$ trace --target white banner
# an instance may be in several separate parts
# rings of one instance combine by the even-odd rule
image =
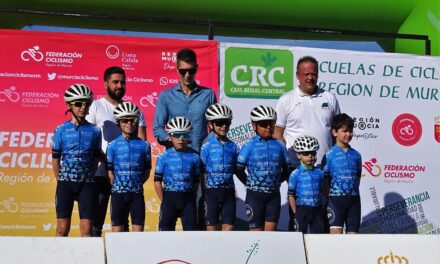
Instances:
[[[254,106],[261,104],[275,106],[279,96],[297,86],[295,75],[296,63],[302,57],[308,55],[315,57],[319,62],[319,86],[335,94],[340,102],[341,110],[355,119],[354,137],[350,145],[362,154],[363,162],[363,175],[361,183],[362,220],[361,233],[418,233],[431,234],[440,233],[440,211],[438,207],[440,200],[440,164],[438,160],[440,153],[440,59],[435,57],[380,53],[343,51],[262,45],[252,45],[220,43],[220,101],[230,106],[234,114],[234,119],[228,137],[241,146],[254,135],[248,115]],[[287,210],[286,185],[284,184],[281,191],[284,195],[280,229],[286,229]],[[242,185],[237,181],[239,199],[244,200],[244,190]],[[244,209],[239,200],[238,213],[239,217],[245,219]]]
[[[5,236],[0,238],[0,263],[5,264],[41,263],[48,264],[57,264],[61,263],[66,264],[105,264],[105,258],[104,242],[102,238],[86,238],[46,237],[9,237]]]
[[[306,247],[308,263],[315,264],[326,264],[330,263],[347,264],[355,263],[360,264],[368,264],[375,263],[379,264],[394,263],[408,264],[421,263],[439,263],[440,259],[440,235],[427,236],[423,235],[349,235],[345,236],[331,235],[305,235],[304,239]]]
[[[105,239],[107,258],[107,264],[146,263],[213,263],[288,263],[305,264],[306,260],[303,237],[301,233],[271,232],[146,232],[144,233],[107,233]]]

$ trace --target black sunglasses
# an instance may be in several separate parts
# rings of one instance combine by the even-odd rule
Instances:
[[[307,151],[305,152],[301,152],[298,154],[305,156],[311,156],[309,155],[313,156],[316,156],[317,154],[317,152],[315,151]]]
[[[259,121],[258,120],[257,125],[261,127],[266,128],[269,126],[273,126],[274,125],[274,121],[270,120],[262,120],[264,121]]]
[[[225,126],[223,125],[230,126],[231,124],[231,120],[227,119],[223,119],[225,120],[214,120],[213,122],[215,126],[220,127]]]
[[[136,123],[138,122],[138,118],[125,118],[118,120],[122,123],[126,123],[130,122],[132,123]]]
[[[189,69],[178,69],[179,73],[184,76],[184,74],[185,76],[187,72],[191,75],[195,74],[197,70],[197,68],[191,68]]]
[[[80,108],[84,106],[86,107],[90,107],[91,103],[92,102],[84,101],[74,101],[69,104],[72,105],[76,107]]]

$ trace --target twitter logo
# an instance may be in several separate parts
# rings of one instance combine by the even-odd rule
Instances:
[[[47,76],[48,76],[48,80],[50,80],[50,81],[55,79],[57,74],[55,73],[48,73]]]
[[[51,229],[52,225],[51,223],[46,223],[48,224],[43,224],[43,230],[45,231],[49,231]]]

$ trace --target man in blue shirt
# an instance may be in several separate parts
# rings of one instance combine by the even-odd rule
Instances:
[[[190,49],[182,49],[177,54],[177,70],[180,77],[180,84],[162,91],[157,101],[153,127],[154,136],[160,144],[170,147],[170,139],[168,134],[164,128],[169,120],[177,116],[182,116],[188,118],[191,122],[193,126],[193,130],[190,134],[190,140],[187,145],[199,153],[203,141],[208,134],[207,127],[207,122],[205,118],[205,112],[209,105],[216,103],[215,93],[212,89],[197,85],[195,78],[199,66],[197,63],[196,55],[194,51]]]

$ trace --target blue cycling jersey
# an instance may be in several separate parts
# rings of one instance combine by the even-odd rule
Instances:
[[[200,160],[198,155],[190,149],[186,151],[177,151],[173,148],[170,148],[158,157],[156,164],[154,181],[163,181],[163,189],[166,191],[172,191],[185,192],[192,191],[195,183],[199,182],[200,178]]]
[[[146,178],[146,171],[151,170],[151,149],[149,143],[137,137],[135,138],[128,139],[121,135],[109,144],[106,153],[107,153],[108,169],[114,172],[114,181],[112,187],[112,193],[124,193],[128,192],[139,193],[143,193],[143,184]]]
[[[78,126],[69,121],[67,121],[57,127],[54,134],[52,150],[52,157],[56,159],[60,159],[60,169],[58,177],[58,181],[87,182],[94,182],[94,163],[97,156],[101,151],[101,131],[95,125],[88,123]]]
[[[346,152],[341,147],[334,145],[326,154],[323,161],[324,169],[324,173],[330,177],[330,196],[355,195],[359,195],[359,188],[362,165],[362,161],[360,153],[350,147]]]
[[[295,198],[296,205],[316,207],[321,205],[322,201],[322,193],[324,181],[324,173],[320,168],[314,167],[310,169],[305,167],[304,164],[302,164],[294,170],[291,174],[289,178],[288,190],[289,194],[294,196]]]
[[[248,174],[246,182],[247,188],[254,191],[271,192],[279,190],[282,179],[282,166],[286,166],[288,162],[287,151],[283,143],[273,138],[266,140],[257,135],[256,135],[242,147],[237,160],[237,166],[247,167]]]
[[[223,143],[214,136],[211,136],[207,142],[203,144],[200,155],[205,173],[206,173],[206,188],[234,188],[234,183],[233,176],[235,172],[237,158],[239,150],[236,144],[229,140]]]

